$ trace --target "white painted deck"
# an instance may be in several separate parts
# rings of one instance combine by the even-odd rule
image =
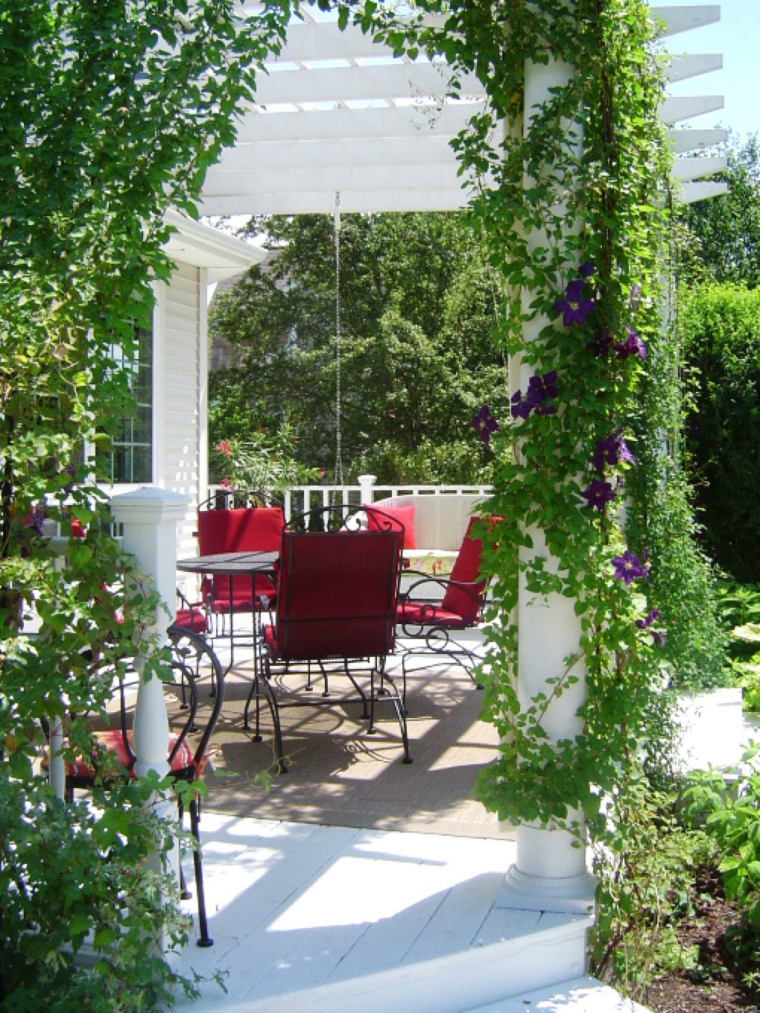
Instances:
[[[201,983],[202,1001],[187,1007],[196,1011],[241,1008],[260,1011],[343,1010],[433,1009],[439,1012],[468,1009],[467,1001],[492,1002],[507,994],[583,975],[583,941],[590,919],[586,916],[507,910],[494,906],[515,850],[514,841],[359,829],[247,819],[204,813],[202,823],[204,864],[212,948],[200,949],[192,942],[181,955],[179,966],[186,975],[223,976],[226,993],[212,980]],[[404,1004],[421,990],[429,999]],[[184,901],[188,913],[195,915],[195,900]],[[297,997],[289,993],[317,989]]]

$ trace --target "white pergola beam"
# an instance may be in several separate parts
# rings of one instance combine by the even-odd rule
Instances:
[[[722,109],[724,105],[724,97],[717,95],[709,95],[705,96],[677,96],[666,98],[660,107],[660,114],[663,122],[670,125],[680,121]]]
[[[679,158],[674,163],[672,173],[672,179],[683,181],[691,181],[724,170],[727,166],[727,156],[722,156],[709,157]]]
[[[208,178],[233,170],[290,169],[306,165],[316,168],[333,167],[354,167],[390,164],[401,166],[412,165],[418,162],[423,164],[452,162],[448,136],[417,136],[411,141],[405,137],[392,137],[356,139],[294,140],[278,142],[262,142],[254,144],[239,144],[235,148],[226,150],[218,164],[210,170]]]
[[[672,82],[678,82],[690,79],[708,73],[723,69],[723,54],[683,54],[673,56],[667,69],[668,80]]]
[[[288,27],[287,40],[281,52],[274,63],[291,62],[307,62],[319,60],[354,59],[376,58],[382,56],[393,57],[393,52],[390,47],[373,41],[372,35],[363,33],[359,27],[354,25],[347,25],[343,32],[338,31],[335,23],[295,22]]]
[[[354,139],[396,137],[412,138],[429,135],[453,136],[466,126],[471,117],[483,109],[483,101],[446,103],[440,110],[433,105],[425,105],[362,109],[341,109],[318,111],[262,114],[252,112],[245,115],[238,128],[238,144],[265,141],[301,141],[329,139]]]
[[[468,194],[460,188],[437,191],[429,189],[414,191],[402,186],[398,189],[381,191],[375,188],[366,191],[340,190],[340,211],[347,213],[418,212],[437,212],[460,211],[467,205]],[[238,196],[223,196],[203,199],[198,212],[204,216],[222,216],[242,214],[255,215],[290,215],[316,213],[332,214],[335,210],[335,191],[285,193],[273,191],[265,194],[256,194],[242,199]]]
[[[675,129],[668,130],[668,135],[675,155],[691,151],[702,150],[727,140],[727,130],[721,129]]]
[[[210,199],[217,196],[236,195],[243,197],[277,191],[297,193],[306,190],[346,191],[351,189],[366,190],[438,189],[450,189],[459,185],[456,162],[450,159],[448,164],[423,164],[418,161],[405,165],[402,172],[400,167],[391,165],[337,166],[260,169],[252,168],[247,170],[209,173],[203,193]]]
[[[665,23],[664,37],[669,37],[687,31],[715,23],[720,22],[720,5],[696,5],[692,6],[658,6],[652,8],[652,14]]]
[[[688,204],[692,203],[724,194],[728,191],[728,183],[708,181],[706,182],[686,182],[676,191],[675,198],[679,204]]]
[[[380,66],[354,66],[325,69],[301,69],[284,71],[260,76],[257,81],[256,102],[261,105],[329,101],[345,102],[378,99],[390,100],[405,99],[415,95],[439,99],[451,94],[482,94],[482,86],[474,75],[463,77],[460,90],[454,91],[450,83],[452,75],[445,67],[428,63],[414,64],[397,62]]]

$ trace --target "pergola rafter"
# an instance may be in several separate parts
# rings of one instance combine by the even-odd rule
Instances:
[[[450,69],[442,62],[394,57],[392,50],[350,24],[341,32],[335,17],[304,4],[300,19],[289,26],[285,46],[260,79],[256,99],[241,119],[236,143],[207,174],[200,211],[205,215],[332,213],[339,190],[343,212],[452,211],[466,206],[472,193],[460,175],[450,142],[487,100],[482,86],[473,74],[460,79],[457,91],[452,88]],[[722,96],[668,97],[660,110],[678,156],[673,176],[682,183],[678,198],[687,203],[722,191],[724,185],[694,181],[723,167],[721,160],[682,157],[725,137],[725,132],[676,129],[673,124],[723,107]],[[687,7],[655,7],[652,12],[666,23],[666,37],[720,20],[720,9],[716,4]],[[718,53],[675,56],[668,71],[672,83],[720,69],[723,59]]]

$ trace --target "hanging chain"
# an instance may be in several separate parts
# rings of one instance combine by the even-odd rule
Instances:
[[[335,200],[334,226],[335,272],[335,343],[336,365],[336,402],[335,411],[336,445],[335,482],[339,485],[343,485],[343,478],[341,428],[341,337],[340,292],[341,267],[340,256],[340,193],[336,191]]]

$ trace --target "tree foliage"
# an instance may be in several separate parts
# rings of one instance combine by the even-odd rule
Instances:
[[[691,477],[702,522],[704,543],[717,565],[740,582],[760,582],[760,519],[757,508],[760,485],[757,448],[760,443],[760,291],[738,284],[707,284],[682,295],[679,322],[693,381],[694,393],[686,434],[691,464]]]
[[[504,358],[491,340],[502,286],[462,214],[342,215],[339,239],[340,261],[339,279],[341,419],[342,456],[353,476],[368,469],[384,481],[472,481],[488,462],[471,426],[472,416],[485,399],[506,407],[506,372]],[[212,437],[217,440],[261,425],[274,431],[283,420],[290,420],[297,434],[300,459],[309,465],[332,470],[335,461],[336,363],[336,264],[333,219],[323,214],[255,221],[253,227],[265,230],[274,255],[269,268],[253,267],[232,291],[215,300],[211,330],[240,352],[235,367],[212,378],[211,401]],[[438,458],[426,451],[438,446]]]
[[[726,143],[716,146],[715,153],[727,155],[728,163],[725,171],[715,174],[714,179],[728,184],[728,191],[723,195],[684,206],[679,213],[683,244],[680,272],[682,284],[691,286],[708,281],[736,283],[755,288],[760,284],[760,135],[754,134],[741,141],[731,134]]]
[[[33,0],[0,4],[0,346],[0,810],[5,818],[0,836],[0,993],[6,1008],[146,1009],[169,996],[175,972],[151,956],[154,933],[166,927],[175,941],[185,937],[173,903],[164,905],[143,859],[168,845],[168,831],[143,805],[152,789],[136,784],[98,799],[102,808],[63,807],[53,797],[37,761],[49,723],[67,718],[71,748],[88,749],[81,714],[103,710],[115,669],[137,654],[145,657],[147,675],[162,668],[149,635],[158,602],[111,537],[108,510],[82,452],[83,442],[104,447],[130,403],[129,378],[117,368],[122,353],[131,354],[135,326],[151,319],[153,281],[167,277],[165,209],[173,207],[192,212],[205,170],[234,135],[231,117],[241,101],[253,95],[256,64],[283,35],[288,6],[271,4],[259,15],[241,21],[230,0],[199,1]],[[90,969],[76,969],[61,948],[67,942],[77,952],[90,931],[102,960]],[[60,562],[49,536],[49,521],[59,524],[66,556]],[[34,610],[38,625],[32,637],[19,628]],[[130,896],[123,919],[114,913],[123,890]],[[70,537],[75,520],[87,530],[84,538]]]

